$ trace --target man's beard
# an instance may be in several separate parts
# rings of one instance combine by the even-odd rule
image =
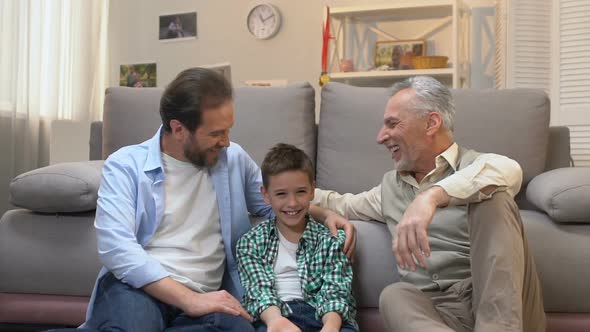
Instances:
[[[393,161],[393,167],[396,171],[401,172],[411,172],[414,167],[414,162],[406,159],[400,159],[400,161]]]
[[[218,159],[218,156],[212,161],[207,160],[207,152],[210,150],[201,150],[196,142],[193,139],[189,145],[185,145],[184,150],[184,155],[195,167],[200,168],[207,167],[211,167],[215,165]]]

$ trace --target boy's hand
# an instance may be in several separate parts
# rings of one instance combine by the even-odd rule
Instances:
[[[286,318],[285,317],[281,317],[271,321],[270,324],[267,324],[267,332],[302,332],[298,327]]]
[[[281,315],[280,309],[276,306],[270,306],[263,311],[260,316],[261,320],[267,325],[267,332],[302,332],[300,329],[286,318]]]
[[[339,314],[335,312],[328,312],[322,316],[323,327],[320,332],[339,332],[342,325],[342,320]]]
[[[334,327],[324,326],[321,330],[320,332],[338,332],[341,330],[339,329]]]
[[[338,229],[343,229],[346,235],[346,237],[343,250],[346,256],[352,261],[354,260],[354,256],[356,244],[356,230],[354,226],[350,221],[345,218],[334,212],[330,211],[327,215],[325,219],[324,224],[330,231],[333,236],[338,236]]]

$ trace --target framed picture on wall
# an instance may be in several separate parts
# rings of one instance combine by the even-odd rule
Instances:
[[[157,81],[157,77],[156,62],[150,63],[142,63],[136,64],[120,65],[120,80],[119,85],[122,86],[138,88],[145,87],[156,87]]]
[[[425,39],[417,39],[413,40],[378,41],[375,45],[374,60],[375,67],[379,67],[385,65],[394,70],[403,69],[411,69],[411,58],[414,56],[422,56],[426,55],[426,43]]]
[[[159,41],[175,41],[195,39],[197,38],[197,12],[188,12],[184,13],[180,13],[160,15],[159,18]]]

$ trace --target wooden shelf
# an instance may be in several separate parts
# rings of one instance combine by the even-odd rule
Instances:
[[[405,70],[375,71],[340,72],[336,73],[330,73],[329,76],[332,81],[360,81],[377,80],[398,79],[402,79],[413,76],[426,75],[436,77],[447,77],[451,78],[453,75],[453,68],[442,68],[438,69],[427,69]]]

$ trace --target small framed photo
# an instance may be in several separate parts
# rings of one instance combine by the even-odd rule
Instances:
[[[190,12],[186,13],[181,13],[161,15],[159,17],[159,41],[176,41],[193,39],[197,39],[197,12]]]
[[[156,87],[157,79],[156,62],[152,63],[146,63],[136,64],[120,65],[120,86],[133,87],[137,88],[146,87]]]
[[[411,58],[414,56],[422,56],[426,55],[426,39],[416,39],[414,40],[379,41],[377,41],[375,47],[374,64],[376,68],[386,65],[391,69],[395,70],[402,69],[411,69]]]

